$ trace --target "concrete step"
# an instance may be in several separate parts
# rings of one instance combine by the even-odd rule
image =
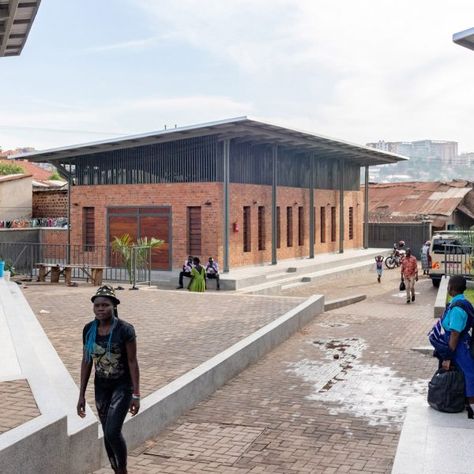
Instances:
[[[326,281],[337,278],[343,273],[345,274],[355,272],[366,271],[374,264],[372,259],[354,263],[348,265],[336,266],[336,267],[315,272],[303,276],[297,274],[294,276],[288,277],[282,280],[266,282],[261,284],[239,290],[237,290],[238,293],[249,294],[264,294],[268,295],[275,294],[280,294],[285,290],[299,286],[322,279]]]

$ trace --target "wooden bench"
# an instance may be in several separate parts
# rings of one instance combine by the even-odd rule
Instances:
[[[72,270],[75,268],[79,269],[86,275],[88,280],[90,280],[92,285],[99,286],[102,284],[103,278],[104,266],[83,264],[70,264],[48,263],[37,263],[35,266],[39,269],[38,276],[38,282],[46,282],[46,277],[50,274],[51,283],[58,283],[61,275],[63,275],[67,285],[71,285],[72,281]]]

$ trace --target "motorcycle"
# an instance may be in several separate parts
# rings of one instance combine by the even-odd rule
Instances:
[[[394,244],[393,250],[391,254],[385,259],[385,264],[388,269],[392,269],[400,266],[402,261],[405,256],[405,250],[403,249],[398,248],[396,244]]]

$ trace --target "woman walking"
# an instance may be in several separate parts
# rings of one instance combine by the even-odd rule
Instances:
[[[111,466],[115,473],[122,474],[127,474],[127,448],[121,430],[128,410],[133,416],[137,414],[140,407],[139,370],[136,353],[136,338],[133,326],[125,321],[118,319],[117,306],[120,302],[116,297],[112,287],[105,285],[98,289],[95,295],[91,298],[95,319],[83,328],[83,342],[84,348],[81,366],[80,393],[76,411],[81,418],[85,417],[85,392],[90,377],[93,361],[95,366],[95,377],[94,381],[96,406],[104,434],[104,442]]]
[[[423,275],[425,275],[429,274],[429,267],[430,269],[429,262],[429,252],[431,243],[430,241],[426,241],[424,245],[422,246],[421,255],[421,261],[423,273]]]
[[[191,281],[188,287],[190,291],[197,292],[204,292],[206,289],[206,281],[205,283],[206,275],[205,268],[200,265],[200,259],[197,257],[193,257],[193,267],[191,271]]]

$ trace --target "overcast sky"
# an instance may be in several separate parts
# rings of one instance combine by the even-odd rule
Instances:
[[[451,34],[474,26],[474,1],[468,0],[260,0],[43,0],[23,53],[18,57],[0,58],[0,146],[4,149],[29,145],[39,149],[98,140],[119,135],[160,130],[165,124],[182,126],[244,115],[363,144],[381,139],[392,140],[439,139],[459,141],[461,151],[474,151],[474,52],[453,44]]]

